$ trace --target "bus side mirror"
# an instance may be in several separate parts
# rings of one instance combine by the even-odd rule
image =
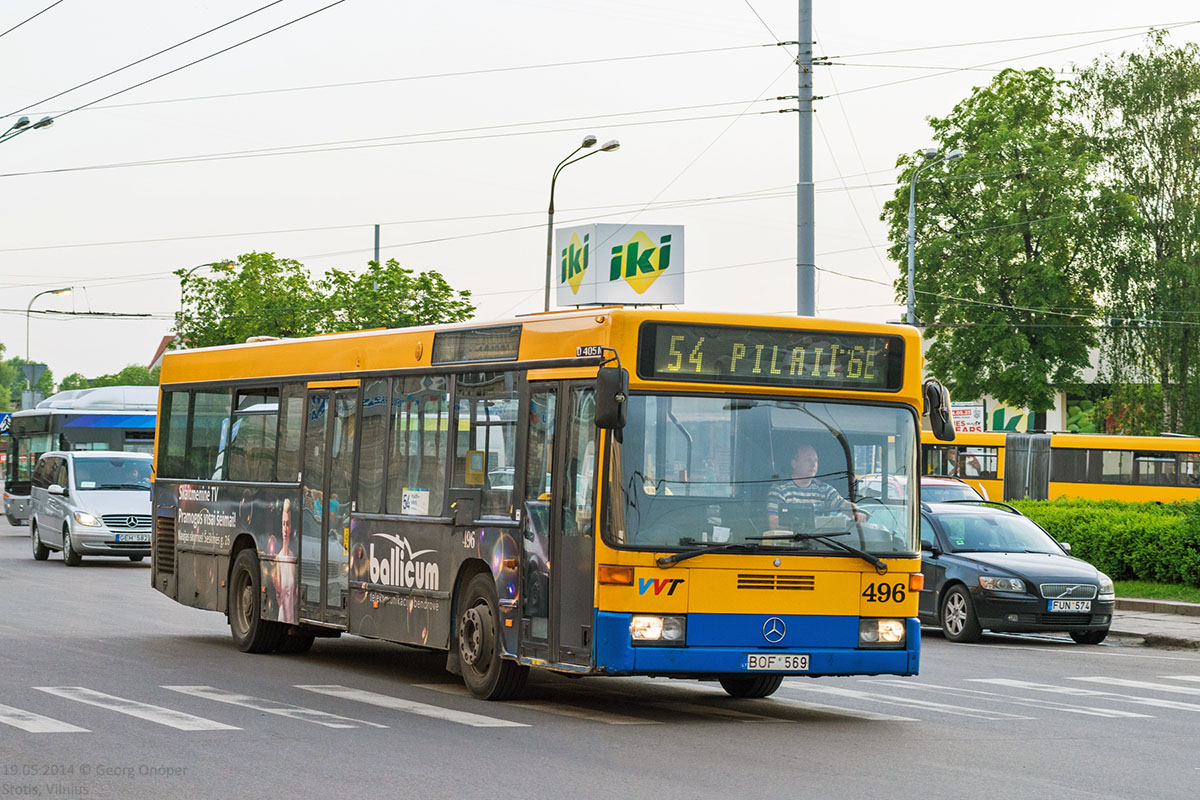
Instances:
[[[599,367],[596,382],[595,423],[599,428],[618,431],[625,427],[627,416],[627,402],[629,387],[629,372],[621,367]]]
[[[924,384],[925,412],[929,416],[931,430],[935,438],[942,441],[955,441],[955,432],[951,416],[951,406],[949,393],[945,386],[936,380],[929,380]]]

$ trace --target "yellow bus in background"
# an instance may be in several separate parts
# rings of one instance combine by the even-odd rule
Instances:
[[[447,652],[447,665],[478,698],[501,699],[519,694],[530,666],[576,675],[645,675],[716,680],[734,697],[769,696],[787,675],[916,674],[920,660],[916,594],[922,586],[917,495],[919,420],[926,397],[946,435],[949,400],[940,385],[922,386],[919,334],[910,327],[743,315],[600,308],[533,315],[503,323],[360,332],[173,352],[163,358],[156,464],[153,587],[181,603],[226,614],[236,646],[248,652],[303,652],[318,638],[354,634]],[[841,498],[830,508],[800,499],[767,509],[772,488],[792,483],[801,447],[820,467],[801,482]],[[855,476],[882,475],[882,497],[857,498]]]
[[[1112,499],[1124,501],[1165,502],[1200,499],[1200,438],[1176,436],[1131,436],[1066,433],[987,433],[958,433],[952,444],[925,440],[922,446],[923,474],[958,477],[986,492],[993,499]]]

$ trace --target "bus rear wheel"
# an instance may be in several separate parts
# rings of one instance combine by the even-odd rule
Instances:
[[[520,694],[528,676],[528,667],[501,657],[498,603],[493,581],[490,575],[481,572],[468,582],[462,598],[457,634],[457,645],[464,683],[475,697],[487,700],[502,700],[514,698]]]
[[[261,618],[261,598],[259,562],[254,551],[248,548],[241,551],[235,559],[229,584],[228,617],[232,636],[237,647],[244,652],[255,653],[265,653],[275,651],[284,633],[284,626],[279,623]]]
[[[760,698],[770,696],[781,687],[784,675],[763,675],[751,677],[733,676],[720,677],[719,681],[723,689],[731,696],[737,698]]]

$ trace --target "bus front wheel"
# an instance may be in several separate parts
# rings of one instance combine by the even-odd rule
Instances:
[[[779,689],[783,680],[783,675],[762,675],[751,677],[733,676],[721,677],[719,681],[723,689],[731,696],[737,698],[760,698],[769,696]]]
[[[235,559],[229,584],[228,617],[232,636],[237,647],[244,652],[255,653],[268,653],[276,649],[284,632],[284,626],[277,622],[261,619],[261,608],[260,571],[257,557],[253,549],[248,548],[241,551]]]
[[[460,605],[461,611],[458,622],[457,645],[464,683],[475,697],[487,700],[504,700],[518,696],[524,687],[528,674],[528,667],[503,658],[501,654],[498,603],[493,581],[490,575],[482,573],[472,578],[467,585]]]

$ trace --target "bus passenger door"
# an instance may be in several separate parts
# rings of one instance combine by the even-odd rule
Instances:
[[[348,539],[351,505],[349,496],[352,474],[358,391],[356,387],[328,390],[309,389],[306,406],[306,426],[302,481],[302,517],[300,546],[300,615],[303,619],[344,627],[348,617]]]
[[[594,422],[594,393],[590,382],[560,387],[556,384],[531,384],[525,449],[525,513],[522,520],[522,655],[546,659],[550,662],[586,666],[592,663],[594,612],[594,515],[597,432]]]

